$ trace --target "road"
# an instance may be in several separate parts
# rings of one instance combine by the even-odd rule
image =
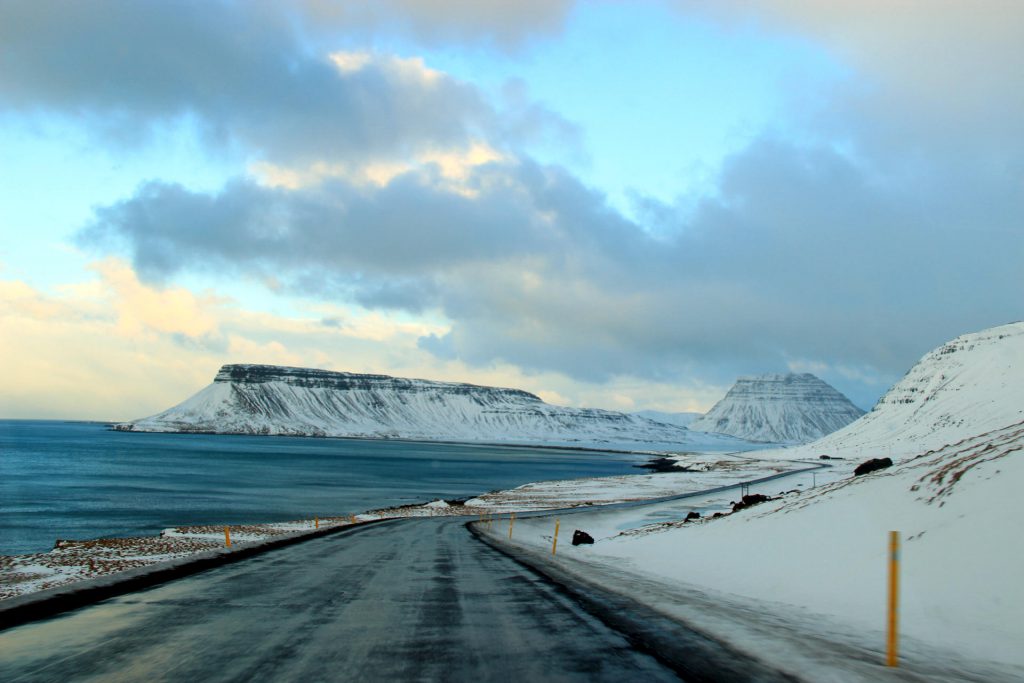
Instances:
[[[390,521],[272,551],[240,563],[225,566],[38,622],[0,632],[0,680],[7,681],[312,681],[439,680],[452,681],[679,680],[676,674],[651,656],[634,650],[623,636],[589,614],[555,585],[472,537],[458,520],[440,518]]]

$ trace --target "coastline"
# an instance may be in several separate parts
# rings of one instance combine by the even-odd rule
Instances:
[[[561,510],[609,508],[625,504],[658,503],[704,490],[733,488],[751,480],[772,479],[819,466],[801,462],[754,460],[736,455],[690,454],[672,456],[695,470],[657,473],[642,471],[624,475],[532,482],[512,489],[492,491],[461,500],[438,500],[369,510],[361,513],[283,522],[226,525],[214,524],[181,526],[164,529],[159,535],[85,540],[58,540],[51,551],[18,555],[0,555],[0,603],[22,596],[66,587],[80,582],[177,562],[206,553],[243,550],[296,534],[307,534],[375,521],[430,516],[461,516],[471,519],[512,512],[521,513],[553,512]],[[231,536],[231,550],[226,548],[225,527]]]

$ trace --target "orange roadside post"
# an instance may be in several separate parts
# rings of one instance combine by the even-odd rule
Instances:
[[[891,531],[889,537],[889,566],[887,630],[887,667],[898,667],[898,608],[899,586],[899,532]]]
[[[229,526],[224,526],[225,542],[225,546],[229,548],[231,547],[231,542]]]
[[[556,518],[556,521],[554,534],[552,548],[552,555],[554,556],[556,553],[557,543],[560,523],[560,519]]]
[[[509,530],[508,535],[509,539],[512,539],[513,529],[514,524],[515,520],[515,512],[511,512],[510,519]]]

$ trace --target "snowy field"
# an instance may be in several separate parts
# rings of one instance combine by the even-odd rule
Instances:
[[[1024,587],[1020,581],[1024,548],[1016,506],[1024,478],[1024,324],[1018,323],[958,338],[928,354],[887,393],[873,411],[842,430],[806,446],[746,454],[766,459],[808,459],[828,455],[830,468],[810,473],[817,487],[787,487],[785,479],[754,489],[776,499],[711,520],[706,512],[722,510],[730,491],[675,502],[676,519],[653,519],[646,508],[562,514],[557,555],[551,560],[554,518],[517,519],[509,541],[507,520],[477,526],[496,543],[509,544],[611,589],[630,594],[783,669],[818,680],[876,680],[884,646],[888,532],[897,530],[902,540],[900,627],[905,667],[924,675],[925,680],[1024,680]],[[895,465],[863,476],[853,477],[854,465],[874,457],[891,457]],[[570,542],[576,528],[591,534],[597,543],[573,547]],[[690,510],[703,513],[700,520],[683,521]],[[853,662],[832,670],[843,656]],[[769,488],[791,490],[780,496]]]
[[[884,638],[888,531],[899,530],[903,539],[901,626],[905,654],[920,666],[938,659],[955,680],[982,672],[982,680],[1024,680],[1024,594],[1019,581],[1024,554],[1016,517],[1004,513],[1024,475],[1024,460],[1015,456],[1024,446],[1024,425],[1019,424],[907,460],[888,470],[825,484],[712,520],[706,513],[724,508],[726,498],[736,499],[736,490],[655,507],[675,506],[676,520],[652,522],[648,508],[585,512],[562,516],[556,561],[585,577],[663,608],[716,636],[734,641],[740,628],[744,650],[805,674],[818,644],[802,653],[801,637],[854,648],[861,656],[880,661]],[[546,517],[516,519],[511,543],[518,548],[550,554],[555,519]],[[482,527],[496,542],[509,543],[507,519]],[[706,611],[709,603],[746,606],[739,623],[725,613]],[[582,529],[597,539],[594,545],[571,546],[573,530]],[[758,632],[775,620],[783,641]],[[701,520],[682,522],[690,510],[704,513]],[[663,593],[677,596],[679,602],[666,602]],[[753,490],[773,495],[767,484]]]

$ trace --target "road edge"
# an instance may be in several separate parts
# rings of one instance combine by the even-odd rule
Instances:
[[[633,647],[651,656],[672,669],[689,683],[717,683],[736,681],[764,683],[799,683],[802,679],[781,671],[708,635],[691,624],[668,616],[639,601],[590,581],[537,554],[506,546],[477,530],[473,522],[464,525],[477,540],[551,582],[582,606],[587,612],[624,636]]]
[[[0,632],[21,625],[42,620],[105,600],[148,588],[247,559],[264,553],[315,539],[338,534],[355,533],[377,524],[396,521],[392,519],[376,519],[323,529],[297,532],[264,541],[238,544],[234,547],[202,552],[182,558],[72,583],[0,601]]]

